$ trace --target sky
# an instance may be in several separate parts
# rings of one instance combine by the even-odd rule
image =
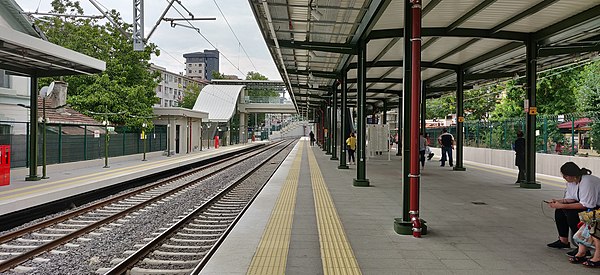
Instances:
[[[216,20],[204,21],[192,21],[195,27],[199,28],[205,39],[193,29],[177,26],[173,29],[168,22],[162,21],[149,40],[160,48],[161,52],[160,57],[153,56],[151,62],[159,66],[166,67],[169,71],[177,73],[185,71],[185,61],[183,53],[200,52],[206,49],[218,49],[220,53],[220,73],[237,75],[243,80],[248,71],[255,71],[267,76],[269,80],[282,80],[270,55],[251,8],[248,0],[182,0],[182,4],[197,18],[216,18]],[[145,0],[144,5],[144,28],[146,38],[168,5],[168,0]],[[116,9],[127,23],[132,23],[133,5],[133,0],[95,0],[108,9]],[[50,12],[52,0],[15,0],[25,12]],[[187,13],[176,1],[164,17],[171,18],[182,18],[174,7],[187,17]],[[79,0],[86,15],[98,15],[102,14],[87,0]],[[227,26],[227,20],[233,31]],[[184,20],[179,24],[187,24]]]

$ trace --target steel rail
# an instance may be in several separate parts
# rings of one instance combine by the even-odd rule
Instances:
[[[216,174],[222,172],[223,169],[219,169],[191,182],[175,188],[155,197],[131,207],[113,215],[100,220],[80,229],[53,240],[33,249],[6,260],[0,263],[0,272],[6,271],[40,254],[50,250],[67,242],[88,233],[105,224],[109,223],[145,206],[152,203],[169,196]],[[277,143],[265,147],[261,147],[254,151],[250,151],[246,154],[242,154],[218,161],[202,168],[196,169],[193,171],[198,172],[202,170],[241,156],[248,155],[252,156],[263,152],[277,145]],[[167,181],[183,177],[188,175],[193,172],[187,172],[182,175],[173,176],[159,183],[152,185],[156,187],[167,184]],[[102,202],[94,205],[101,207],[108,204],[108,202]],[[67,214],[70,217],[76,217],[71,213],[77,213],[80,211],[77,211]],[[225,167],[232,167],[238,163],[233,163]],[[131,193],[141,193],[140,189]],[[97,208],[85,208],[91,211]],[[116,200],[111,199],[110,202],[115,202]],[[122,195],[117,197],[123,198]],[[28,227],[23,230],[28,230]],[[49,225],[57,223],[55,222]],[[35,225],[31,227],[37,227]]]
[[[280,152],[282,151],[296,140],[290,142],[278,151],[278,152],[267,158],[254,168],[246,172],[242,177],[218,194],[215,194],[212,198],[205,202],[194,210],[171,226],[166,230],[151,241],[130,255],[118,264],[103,274],[108,275],[124,274],[142,260],[159,245],[172,236],[177,231],[187,224],[210,206],[217,202],[255,172],[266,164]],[[246,210],[250,203],[248,203],[241,211],[240,213],[228,227],[215,244],[203,258],[196,268],[202,268],[210,257],[216,250],[221,243]],[[253,198],[248,202],[252,202],[258,194],[258,191]],[[259,190],[262,189],[263,184]]]

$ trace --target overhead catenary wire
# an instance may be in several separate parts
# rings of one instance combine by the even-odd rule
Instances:
[[[225,21],[231,32],[232,32],[238,43],[241,48],[252,65],[254,67],[255,71],[259,71],[258,70],[253,62],[249,56],[242,43],[237,36],[235,32],[232,28],[226,17],[220,8],[220,7],[216,1],[217,0],[213,0],[217,8],[223,17]]]
[[[218,48],[205,36],[200,32],[198,28],[195,27],[191,21],[186,19],[185,21],[193,28],[196,29],[196,32],[211,45],[214,49],[218,50]],[[235,65],[225,54],[220,51],[219,52],[220,56],[221,55],[235,68],[243,75],[245,75],[245,73],[240,70],[240,68]],[[185,18],[185,17],[182,12],[181,13],[177,7],[173,6],[173,7],[178,14],[183,18]],[[178,1],[179,5],[183,6],[183,4]]]

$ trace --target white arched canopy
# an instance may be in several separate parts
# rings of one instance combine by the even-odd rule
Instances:
[[[245,85],[207,85],[202,90],[199,95],[193,108],[193,110],[200,111],[208,113],[208,122],[228,122],[235,113],[240,93],[245,89]]]

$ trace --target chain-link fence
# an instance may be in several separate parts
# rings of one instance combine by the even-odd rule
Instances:
[[[103,158],[106,139],[104,127],[95,125],[63,124],[46,124],[46,163],[51,164],[71,162]],[[11,145],[11,167],[24,167],[29,165],[29,122],[0,121],[0,144]],[[109,131],[108,156],[111,157],[144,153],[144,142],[138,129],[134,129],[123,126],[115,126],[113,131]],[[161,151],[166,150],[167,138],[167,130],[166,125],[155,125],[151,132],[146,133],[146,152]],[[38,148],[38,163],[42,164],[43,150],[43,136],[44,126],[39,123],[37,140]]]
[[[600,133],[600,113],[578,113],[574,114],[545,116],[540,115],[536,119],[536,152],[541,153],[568,155],[593,156],[599,156],[600,145],[594,146],[594,141],[600,142],[600,135],[594,133]],[[465,146],[498,149],[511,150],[518,130],[525,131],[526,125],[525,117],[496,121],[465,121],[463,135]],[[437,138],[441,134],[442,128],[437,128],[433,129],[426,129],[431,138],[432,145],[437,143]],[[456,125],[447,127],[449,132],[456,136]]]

